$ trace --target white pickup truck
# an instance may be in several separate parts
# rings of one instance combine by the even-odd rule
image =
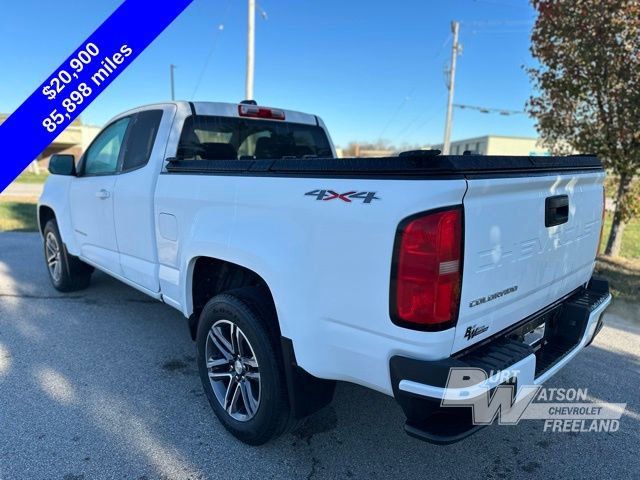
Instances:
[[[436,151],[417,151],[386,158],[337,158],[324,124],[317,116],[243,102],[239,104],[175,102],[142,107],[123,113],[109,122],[77,162],[71,155],[54,155],[38,211],[46,261],[53,287],[65,292],[88,287],[94,267],[183,312],[197,347],[197,361],[204,390],[216,415],[228,430],[248,444],[262,444],[331,401],[336,381],[350,381],[393,396],[405,411],[407,433],[438,444],[456,441],[476,430],[463,409],[441,406],[450,366],[476,366],[493,375],[517,366],[517,386],[542,383],[590,343],[602,324],[601,315],[611,299],[607,282],[592,277],[603,219],[603,167],[594,156],[549,157],[443,156]]]

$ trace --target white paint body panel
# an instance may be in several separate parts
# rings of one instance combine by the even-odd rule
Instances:
[[[118,274],[122,273],[119,259],[114,220],[114,204],[113,200],[116,176],[106,175],[81,178],[72,178],[69,190],[69,202],[73,205],[81,205],[81,208],[74,208],[70,210],[75,240],[80,249],[80,255],[105,268]],[[99,197],[100,193],[104,193],[105,197]]]
[[[465,246],[461,302],[453,353],[492,335],[534,313],[586,283],[591,278],[599,239],[603,205],[602,184],[605,173],[592,173],[512,178],[471,179],[464,201],[465,219]],[[556,195],[567,195],[569,199],[569,218],[566,224],[545,228],[545,198]],[[517,286],[516,291],[479,305],[471,306],[472,301]],[[468,326],[489,326],[487,330],[469,341],[464,335]]]
[[[355,382],[390,395],[389,359],[396,354],[426,360],[440,359],[465,346],[464,326],[489,321],[488,335],[518,321],[586,282],[591,274],[600,224],[602,175],[586,175],[554,179],[540,177],[485,180],[445,179],[432,180],[297,178],[292,177],[167,174],[164,160],[175,156],[183,122],[193,112],[187,102],[148,106],[165,111],[149,163],[144,168],[115,176],[112,216],[100,223],[110,248],[116,243],[115,256],[93,255],[85,240],[74,233],[80,219],[104,214],[95,205],[75,200],[70,193],[83,179],[53,176],[48,180],[40,204],[55,210],[61,234],[69,252],[190,316],[192,312],[192,272],[196,258],[204,256],[232,262],[254,271],[267,282],[275,302],[282,334],[292,340],[298,365],[317,377]],[[439,332],[421,332],[395,326],[389,318],[389,295],[392,254],[396,230],[402,219],[420,212],[465,203],[465,232],[463,284],[459,327]],[[541,238],[540,209],[544,210],[544,198],[554,192],[568,193],[575,208],[568,225],[557,228],[561,235],[584,231],[588,223],[592,231],[568,246],[561,243],[541,254],[513,262],[505,261],[505,252],[515,244]],[[360,202],[318,201],[304,193],[319,189],[375,192],[380,200],[367,204]],[[471,310],[465,306],[471,299],[489,294],[518,282],[518,294]],[[201,114],[237,116],[237,105],[196,103],[194,109]],[[314,115],[285,111],[287,120],[324,126]]]
[[[466,186],[464,180],[404,181],[185,175],[161,175],[157,187],[156,210],[176,217],[179,241],[173,242],[158,234],[162,291],[182,305],[185,315],[191,314],[190,291],[190,265],[200,256],[218,257],[249,268],[266,280],[274,297],[282,334],[293,340],[297,362],[311,373],[319,377],[353,381],[387,393],[391,392],[388,370],[388,358],[397,354],[433,359],[447,356],[451,348],[454,329],[436,333],[417,332],[396,326],[389,320],[389,283],[396,226],[404,218],[425,209],[460,204]],[[304,193],[317,189],[375,191],[381,200],[370,204],[317,201]]]

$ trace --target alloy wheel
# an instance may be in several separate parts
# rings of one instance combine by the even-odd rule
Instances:
[[[46,260],[49,271],[51,276],[55,282],[59,282],[62,274],[61,251],[58,241],[54,233],[48,232],[46,236],[45,244]]]
[[[236,324],[228,320],[223,319],[215,322],[210,329],[207,338],[205,351],[206,359],[206,366],[210,383],[216,398],[224,410],[233,418],[238,421],[247,421],[254,417],[260,404],[261,382],[258,362],[251,345],[244,333]]]

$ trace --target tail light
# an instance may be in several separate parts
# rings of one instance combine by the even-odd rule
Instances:
[[[285,119],[285,114],[283,110],[263,107],[260,107],[256,105],[246,104],[239,104],[238,109],[239,115],[243,117],[266,118],[266,119],[283,120]]]
[[[391,319],[398,325],[421,330],[442,330],[453,326],[457,319],[460,299],[462,256],[462,207],[456,207],[411,217],[400,224],[396,239],[391,284]]]

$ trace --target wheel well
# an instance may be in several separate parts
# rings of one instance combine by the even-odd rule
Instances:
[[[193,312],[189,318],[189,326],[192,339],[195,339],[200,313],[209,300],[218,294],[244,287],[256,287],[263,288],[275,311],[275,306],[271,292],[265,280],[259,275],[253,271],[239,265],[226,261],[208,257],[199,257],[194,263],[192,279],[192,296]],[[276,318],[274,327],[279,335],[280,331]]]
[[[282,361],[287,385],[287,394],[293,417],[297,419],[304,418],[332,402],[336,384],[335,380],[326,380],[314,377],[297,364],[293,347],[293,343],[290,339],[282,337],[277,316],[272,294],[265,280],[257,273],[234,263],[207,257],[198,257],[193,267],[192,288],[193,312],[189,318],[189,326],[192,339],[195,340],[200,315],[208,300],[221,293],[233,290],[242,292],[242,287],[255,287],[263,289],[261,297],[263,302],[265,296],[274,314],[260,315],[262,319],[269,323],[267,327],[278,342],[274,344]],[[239,298],[251,298],[246,293]]]
[[[45,206],[41,206],[39,210],[39,215],[38,215],[40,231],[42,233],[48,221],[55,218],[55,214],[53,210],[49,207]]]

